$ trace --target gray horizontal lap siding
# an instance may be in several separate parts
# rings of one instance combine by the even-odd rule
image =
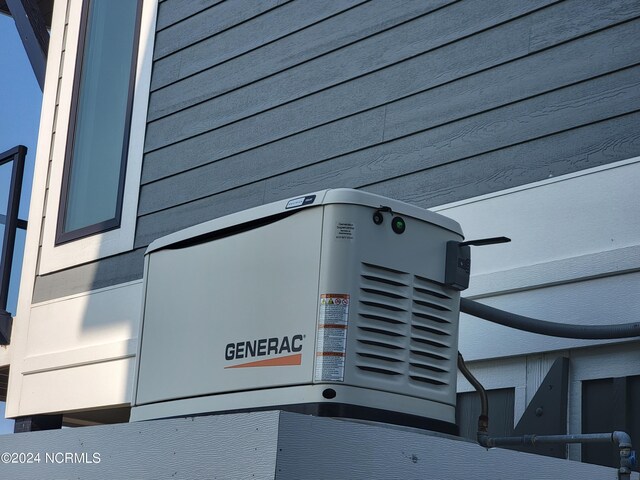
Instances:
[[[155,238],[210,219],[281,198],[328,187],[355,187],[429,207],[640,155],[640,3],[636,0],[507,0],[488,2],[481,0],[341,0],[327,3],[308,0],[257,2],[255,8],[245,8],[247,0],[203,1],[167,0],[160,5],[135,245],[140,251]],[[97,268],[98,284],[117,283],[123,272]],[[142,262],[135,261],[126,267],[132,276],[142,276]]]

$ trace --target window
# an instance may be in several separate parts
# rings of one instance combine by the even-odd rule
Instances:
[[[68,137],[57,228],[56,245],[119,227],[120,223],[128,147],[141,9],[141,1],[123,0],[86,0],[83,6],[83,15],[77,58]]]

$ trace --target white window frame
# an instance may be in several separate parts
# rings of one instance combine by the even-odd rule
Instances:
[[[130,132],[120,227],[109,231],[99,233],[56,246],[55,241],[65,157],[74,80],[76,59],[81,22],[82,0],[69,0],[69,17],[64,56],[62,60],[58,116],[53,125],[54,133],[45,217],[43,224],[42,243],[38,275],[46,274],[134,249],[134,242],[146,123],[150,86],[157,8],[157,0],[143,0]],[[55,95],[46,95],[42,108],[54,110]],[[40,132],[48,135],[52,132]]]

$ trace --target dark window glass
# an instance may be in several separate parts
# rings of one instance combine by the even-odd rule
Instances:
[[[72,106],[72,111],[58,227],[58,243],[117,227],[120,222],[120,217],[133,89],[140,4],[134,0],[88,0],[85,4]]]

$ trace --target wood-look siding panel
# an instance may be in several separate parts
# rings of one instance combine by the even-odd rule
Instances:
[[[189,203],[138,218],[136,237],[134,248],[138,248],[146,246],[156,239],[187,227],[229,214],[264,204],[265,193],[265,181],[261,181]]]
[[[148,124],[145,151],[150,151],[210,130],[304,96],[407,59],[482,30],[510,20],[549,3],[548,0],[523,0],[506,2],[479,2],[467,5],[466,9],[458,11],[460,3],[407,23],[303,64],[195,106]],[[235,83],[240,83],[242,79],[237,78]]]
[[[419,92],[428,90],[495,65],[509,62],[529,54],[529,30],[535,25],[541,25],[554,20],[553,8],[547,8],[537,13],[506,24],[401,63],[329,89],[286,104],[240,121],[146,154],[141,182],[145,183],[195,167],[318,125]],[[636,25],[629,31],[614,31],[601,39],[619,60],[618,50],[623,45],[634,46],[624,34],[637,34]],[[581,30],[568,32],[557,41],[567,41],[590,32],[593,27],[592,15],[584,12],[575,14],[582,19]],[[572,46],[571,57],[564,60],[572,64],[576,62],[590,63],[590,59],[579,46]],[[608,22],[620,21],[616,14],[598,22],[597,28],[606,28]],[[627,2],[620,2],[620,11],[627,13]],[[585,39],[589,43],[583,48],[593,48],[594,41]],[[504,48],[505,39],[509,39],[509,49]],[[597,47],[599,53],[603,48]]]
[[[640,12],[640,3],[636,0],[629,0],[600,2],[595,1],[562,1],[555,8],[555,15],[545,25],[533,24],[530,33],[531,49],[547,48],[556,44],[560,39],[565,38],[569,35],[578,35],[585,31],[585,16],[590,19],[587,23],[593,30],[638,16]]]
[[[640,152],[640,111],[519,144],[423,171],[411,175],[366,186],[365,190],[409,202],[424,207],[429,207],[451,202],[544,179],[633,157]],[[156,238],[188,226],[229,213],[260,204],[259,191],[251,194],[253,188],[264,189],[264,202],[285,198],[290,194],[271,187],[269,180],[265,183],[253,184],[139,218],[138,231],[136,247],[145,246]],[[358,184],[341,184],[338,178],[319,187],[358,187]],[[306,184],[302,184],[293,195],[311,191]],[[248,203],[245,197],[252,197]],[[180,224],[172,226],[175,221]]]
[[[313,129],[301,134],[218,162],[210,163],[202,167],[184,172],[161,181],[145,185],[141,188],[138,214],[142,215],[191,201],[288,171],[297,165],[321,160],[355,150],[365,148],[382,140],[385,114],[384,106],[333,123],[323,128]]]
[[[160,2],[158,8],[156,30],[160,31],[174,24],[184,20],[204,10],[224,1],[225,0],[165,0]]]
[[[149,119],[153,120],[238,87],[240,78],[243,85],[287,69],[382,31],[451,3],[456,0],[433,0],[417,2],[413,0],[367,1],[351,1],[336,2],[295,2],[261,16],[158,61],[154,66],[152,90],[157,90],[151,96]],[[168,86],[179,79],[183,81]]]
[[[524,101],[455,122],[442,127],[392,141],[364,150],[269,179],[267,185],[267,201],[328,187],[363,186],[456,160],[507,147],[511,145],[619,115],[632,112],[640,108],[640,67],[634,67]]]
[[[349,35],[349,30],[357,30],[360,23],[371,21],[363,14],[367,7],[376,10],[378,18],[384,13],[366,0],[338,0],[329,2],[292,2],[197,43],[157,61],[154,65],[151,91],[166,87],[155,95],[154,106],[150,111],[149,119],[155,119],[163,114],[202,100],[196,96],[190,95],[194,88],[207,83],[217,84],[224,75],[220,70],[227,67],[220,67],[214,72],[211,68],[243,54],[242,59],[238,59],[233,63],[247,65],[251,67],[271,65],[270,73],[286,67],[279,67],[279,63],[293,62],[299,64],[300,52],[322,50],[325,43],[331,45],[333,36]],[[252,78],[260,78],[268,74],[248,68],[247,73],[249,77],[241,76],[245,82]],[[412,13],[401,8],[397,14],[412,18]],[[350,18],[350,23],[343,25],[336,24],[345,17]],[[434,2],[412,2],[413,6],[424,6]],[[180,85],[172,86],[168,85],[185,78]],[[324,35],[312,34],[324,28]],[[364,3],[363,8],[351,9]],[[339,18],[330,18],[339,13]],[[163,109],[155,110],[159,104]],[[181,97],[190,101],[180,101]]]
[[[635,20],[578,39],[524,58],[519,59],[425,92],[386,105],[385,140],[392,139],[472,114],[515,102],[640,63],[640,48],[632,42],[624,42],[624,38],[640,38],[640,20]]]
[[[154,61],[174,52],[232,27],[279,6],[287,2],[283,0],[228,0],[215,5],[164,30],[157,32],[154,50]]]
[[[387,105],[383,140],[394,139],[519,101],[565,86],[569,83],[581,81],[640,62],[640,50],[630,42],[620,44],[619,48],[611,48],[621,38],[640,37],[640,20],[620,25],[513,62],[508,63]],[[183,173],[178,176],[142,187],[140,209],[142,214],[208,195],[292,170],[378,143],[383,138],[378,134],[380,117],[383,107],[378,108],[253,149]],[[250,130],[237,125],[237,133],[232,136],[221,135],[216,143],[217,149],[228,140],[241,143],[244,135],[250,136]],[[590,52],[589,57],[581,54],[585,51]]]
[[[366,186],[363,190],[397,199],[426,208],[437,206],[535,182],[631,158],[640,154],[640,111],[605,120],[484,154],[447,163],[436,168],[430,168],[408,175]]]

